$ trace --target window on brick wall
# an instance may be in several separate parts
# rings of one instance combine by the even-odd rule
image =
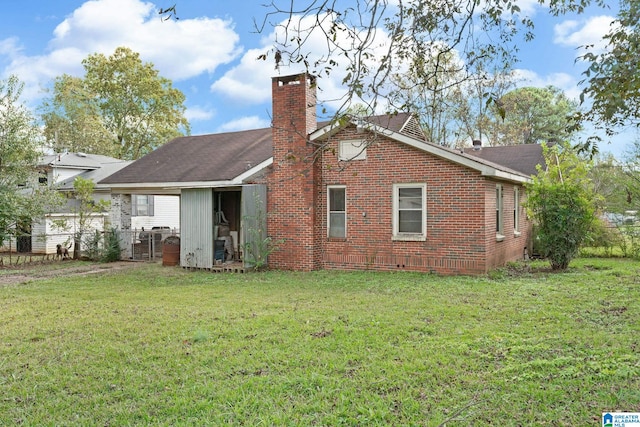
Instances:
[[[132,195],[132,216],[154,216],[154,195]]]
[[[420,240],[422,241],[426,239],[426,184],[394,184],[393,189],[393,240]]]
[[[503,187],[501,184],[497,184],[496,187],[496,239],[500,240],[504,239],[504,223],[503,200]]]
[[[339,152],[338,154],[339,160],[345,161],[356,160],[362,160],[366,159],[366,141],[362,140],[345,140],[339,142]]]
[[[327,203],[328,209],[328,216],[327,220],[328,226],[328,238],[346,238],[346,186],[329,186],[327,194],[328,199]]]
[[[514,235],[518,236],[520,233],[520,189],[516,186],[514,189],[514,209],[513,213],[514,227]]]

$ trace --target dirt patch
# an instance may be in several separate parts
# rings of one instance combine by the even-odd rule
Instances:
[[[145,264],[141,262],[122,261],[110,263],[95,263],[79,262],[70,260],[60,262],[42,265],[22,265],[18,267],[7,267],[0,269],[0,286],[20,284],[36,280],[46,279],[56,277],[65,277],[80,276],[136,268]]]

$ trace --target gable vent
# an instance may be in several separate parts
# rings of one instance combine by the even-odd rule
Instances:
[[[401,128],[400,133],[410,137],[425,141],[426,139],[425,135],[421,127],[419,122],[415,116],[411,115],[410,117]]]

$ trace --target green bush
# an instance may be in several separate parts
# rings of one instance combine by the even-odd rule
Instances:
[[[587,237],[586,242],[591,247],[595,249],[600,249],[603,256],[608,257],[613,256],[614,248],[622,246],[624,238],[619,229],[614,226],[608,226],[602,219],[596,219],[593,224],[590,232]]]
[[[546,168],[539,167],[538,174],[527,187],[528,195],[527,207],[535,223],[537,232],[534,238],[539,246],[542,255],[550,261],[553,270],[563,270],[567,268],[571,260],[576,257],[582,244],[592,230],[596,218],[595,211],[596,197],[591,187],[591,182],[587,176],[589,161],[581,158],[567,145],[559,144],[551,147],[543,146]]]
[[[116,229],[113,228],[105,233],[104,238],[105,240],[104,245],[104,249],[101,260],[104,262],[113,262],[117,261],[121,259],[121,254],[120,241],[118,233]]]
[[[550,260],[552,269],[566,269],[571,261],[578,253],[580,246],[590,230],[594,217],[594,213],[587,199],[581,196],[579,188],[557,184],[544,186],[542,192],[535,196],[541,199],[535,211],[538,225],[538,239],[543,255]]]
[[[640,260],[640,226],[632,225],[621,225],[618,229],[622,237],[620,240],[620,247],[624,256],[623,257],[636,259]]]
[[[99,230],[94,230],[93,232],[83,236],[83,242],[85,247],[84,254],[87,258],[93,261],[97,261],[101,258],[102,252],[102,244],[103,236]]]

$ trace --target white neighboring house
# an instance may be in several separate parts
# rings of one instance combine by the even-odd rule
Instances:
[[[131,194],[132,210],[131,227],[135,230],[144,229],[149,230],[155,227],[165,229],[178,230],[180,225],[179,210],[180,212],[180,197],[175,195],[155,195]]]
[[[77,201],[73,198],[74,180],[78,177],[91,180],[95,183],[93,200],[111,200],[111,189],[109,185],[98,184],[102,180],[133,162],[101,155],[78,153],[63,153],[43,156],[39,166],[41,175],[39,180],[54,186],[67,196],[67,203],[59,208],[59,212],[48,213],[42,220],[34,222],[31,227],[31,236],[11,242],[11,251],[45,254],[55,254],[57,243],[72,248],[73,235],[77,226]],[[174,228],[179,227],[179,196],[132,195],[132,201],[135,211],[132,220],[132,227],[150,229],[156,226]],[[109,211],[93,215],[90,228],[102,231],[109,227]],[[64,223],[64,228],[60,227],[59,223]]]

